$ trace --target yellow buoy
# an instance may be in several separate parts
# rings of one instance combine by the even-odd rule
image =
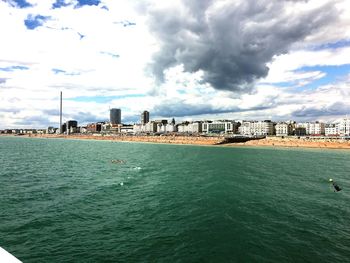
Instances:
[[[329,179],[329,182],[332,182],[333,180],[334,179]]]

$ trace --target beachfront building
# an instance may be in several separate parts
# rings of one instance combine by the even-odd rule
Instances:
[[[306,134],[306,129],[303,127],[296,127],[294,131],[294,135],[297,136],[305,136]]]
[[[297,127],[301,128],[305,128],[306,131],[306,135],[324,135],[325,133],[325,124],[321,122],[315,121],[317,122],[311,122],[299,123],[298,122]]]
[[[157,124],[159,123],[152,121],[149,122],[145,124],[134,124],[133,128],[133,132],[136,134],[143,133],[153,133],[157,132]]]
[[[86,132],[89,133],[96,133],[101,132],[103,124],[99,123],[89,123],[91,124],[87,124],[86,127]]]
[[[287,136],[292,135],[293,131],[293,128],[291,124],[290,123],[280,122],[281,123],[277,123],[275,127],[276,135],[277,136]]]
[[[147,111],[143,111],[141,114],[141,124],[143,125],[149,122],[149,112]]]
[[[325,136],[337,136],[339,135],[339,131],[338,124],[326,124],[325,127]]]
[[[37,134],[46,134],[46,129],[37,129]]]
[[[50,126],[50,127],[47,128],[46,131],[47,134],[53,134],[57,133],[58,128],[55,128]]]
[[[110,123],[114,125],[115,124],[121,124],[121,109],[113,108],[111,109],[110,110]]]
[[[270,120],[267,120],[263,121],[243,121],[240,127],[239,128],[239,133],[243,135],[250,136],[262,136],[273,135],[274,133],[274,124]]]
[[[177,130],[175,123],[169,123],[165,125],[165,132],[168,132],[166,133],[171,132],[169,133],[173,132],[176,132]]]
[[[207,133],[235,133],[236,131],[237,125],[238,124],[233,121],[215,121],[211,122],[203,122],[202,125],[202,132]]]
[[[66,123],[66,133],[68,134],[75,133],[77,132],[78,122],[75,120],[68,120]]]
[[[189,122],[188,124],[188,122],[184,122],[182,123],[177,125],[177,129],[178,133],[187,133],[189,132],[188,127]]]
[[[120,132],[126,134],[124,133],[129,134],[130,134],[134,132],[133,127],[133,125],[122,125],[120,128]]]
[[[197,134],[202,132],[202,122],[198,121],[194,122],[184,122],[175,126],[178,133],[182,133]]]
[[[339,130],[339,134],[342,136],[350,136],[350,118],[346,118],[341,120],[338,126]]]

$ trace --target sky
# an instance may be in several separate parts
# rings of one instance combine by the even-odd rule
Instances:
[[[350,6],[345,0],[139,0],[0,0],[0,129],[11,128],[44,128],[50,126],[59,127],[59,95],[63,92],[63,120],[75,119],[81,124],[109,120],[109,108],[121,108],[123,123],[140,122],[140,112],[148,109],[151,119],[168,119],[175,118],[177,122],[188,120],[220,119],[249,120],[282,120],[335,122],[350,114]]]

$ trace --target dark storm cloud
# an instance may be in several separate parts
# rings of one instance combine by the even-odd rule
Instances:
[[[313,107],[303,106],[301,109],[293,111],[291,115],[294,117],[301,118],[312,118],[326,116],[340,116],[338,115],[344,116],[350,113],[349,112],[350,105],[347,105],[341,102],[337,102],[333,104],[332,105],[320,108],[321,107]]]
[[[161,48],[155,55],[151,64],[151,70],[159,82],[164,81],[164,71],[173,66],[183,64],[185,72],[196,72],[200,70],[204,71],[203,82],[211,84],[215,88],[221,90],[229,90],[239,92],[250,91],[255,81],[267,75],[269,70],[267,63],[271,62],[273,57],[287,52],[293,44],[304,39],[311,34],[337,19],[338,12],[332,4],[326,4],[312,10],[287,13],[285,8],[293,6],[295,1],[307,6],[307,1],[267,0],[256,1],[252,0],[232,1],[232,3],[221,8],[213,8],[213,0],[183,0],[184,8],[173,8],[159,10],[143,6],[139,9],[148,13],[150,30],[159,41]]]

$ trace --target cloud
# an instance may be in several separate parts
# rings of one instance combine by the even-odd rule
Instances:
[[[99,53],[104,54],[110,56],[114,58],[118,58],[121,57],[117,54],[109,52],[101,52]]]
[[[20,110],[16,108],[0,108],[0,112],[5,113],[3,112],[7,113],[11,113],[16,114],[20,112]]]
[[[48,16],[37,15],[35,16],[31,14],[29,15],[28,15],[27,19],[24,20],[24,23],[27,28],[27,29],[32,30],[43,25],[46,21],[50,19],[50,17]]]
[[[125,0],[109,0],[85,2],[74,0],[25,0],[32,5],[25,8],[19,8],[15,1],[0,1],[0,25],[1,44],[0,55],[0,107],[7,110],[2,112],[0,128],[19,127],[15,122],[34,116],[42,116],[43,124],[32,122],[25,127],[44,127],[46,117],[54,126],[58,126],[59,92],[63,90],[64,104],[64,120],[76,118],[79,123],[108,120],[108,107],[122,108],[122,122],[138,121],[142,110],[149,110],[152,116],[182,119],[250,119],[295,120],[316,119],[320,116],[325,120],[337,117],[331,105],[341,103],[350,107],[349,81],[344,80],[344,76],[349,73],[350,58],[350,8],[346,0],[270,1],[235,0],[169,1],[141,0],[143,4],[143,14],[135,10],[136,2]],[[37,19],[41,25],[33,30],[27,28],[23,22],[30,14],[33,21],[38,14],[50,18],[44,21]],[[162,82],[155,82],[155,74]]]
[[[1,68],[0,66],[0,71],[11,72],[17,70],[28,70],[29,68],[25,66],[8,66],[10,67],[5,67]]]
[[[137,24],[135,22],[131,22],[127,20],[123,20],[125,21],[114,22],[114,24],[121,24],[123,27],[134,26]]]
[[[42,127],[46,127],[50,125],[51,124],[50,120],[46,117],[42,116],[32,116],[16,121],[15,124],[17,125],[32,126],[36,126],[40,125]]]
[[[79,113],[74,113],[69,115],[70,118],[78,121],[78,124],[83,124],[95,122],[99,122],[107,120],[107,114],[105,119],[101,119],[101,118],[89,112],[77,112]]]
[[[237,92],[246,92],[252,89],[254,83],[261,78],[266,77],[269,71],[268,64],[274,57],[288,52],[292,45],[301,41],[316,31],[321,31],[324,26],[336,21],[338,12],[331,3],[320,5],[310,9],[307,1],[275,1],[265,0],[257,2],[253,0],[246,0],[232,2],[205,0],[184,1],[180,6],[169,6],[161,7],[154,5],[145,8],[151,31],[156,37],[160,43],[160,49],[154,56],[151,65],[152,72],[159,82],[164,82],[164,71],[177,65],[183,65],[186,72],[194,72],[203,71],[203,82],[208,83],[218,90],[229,90]]]
[[[341,102],[337,102],[330,105],[321,107],[319,106],[302,106],[301,109],[295,111],[290,114],[294,117],[301,118],[310,118],[314,119],[319,117],[330,116],[343,116],[349,113],[349,105]]]
[[[259,111],[268,109],[272,107],[272,105],[265,105],[254,106],[247,108],[242,108],[232,103],[223,107],[219,107],[214,103],[204,101],[200,104],[194,103],[178,100],[168,100],[160,102],[162,103],[157,105],[151,110],[153,115],[158,116],[171,118],[172,117],[184,117],[188,116],[209,115],[227,113],[234,113],[254,111]]]
[[[58,74],[62,74],[68,76],[76,76],[82,74],[79,72],[68,72],[64,70],[55,68],[54,69],[53,67],[52,72],[57,75]]]

